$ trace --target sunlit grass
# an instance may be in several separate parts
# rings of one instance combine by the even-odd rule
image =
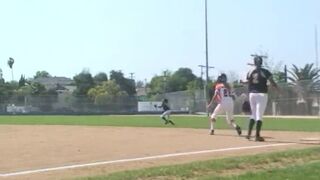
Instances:
[[[208,128],[209,126],[208,118],[204,116],[187,116],[189,115],[182,116],[172,115],[171,118],[176,124],[176,126],[164,125],[164,121],[160,117],[156,115],[149,115],[145,116],[141,115],[107,115],[105,116],[0,116],[0,124],[9,124],[32,125],[78,125],[101,126],[118,126],[141,127],[157,127],[176,128],[174,127],[183,128]],[[320,119],[309,119],[271,118],[265,118],[264,121],[263,129],[268,130],[295,131],[320,131]],[[219,117],[216,124],[216,129],[227,129],[229,128],[225,121],[224,117]],[[244,117],[237,117],[236,121],[243,129],[247,129],[248,119]]]

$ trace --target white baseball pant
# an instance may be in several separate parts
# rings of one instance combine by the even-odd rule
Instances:
[[[255,121],[260,120],[262,121],[264,119],[262,119],[267,105],[268,99],[268,94],[264,93],[249,93],[249,100],[251,108],[251,119],[254,119]]]
[[[226,119],[229,125],[232,122],[230,121],[234,119],[233,113],[234,111],[234,103],[232,98],[230,97],[226,97],[222,99],[221,103],[218,104],[215,109],[211,116],[211,119],[216,119],[217,115],[222,114],[220,113],[225,112],[226,114]]]

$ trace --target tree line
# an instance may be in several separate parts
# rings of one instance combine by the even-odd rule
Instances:
[[[95,105],[105,105],[111,102],[115,102],[120,98],[136,98],[137,88],[145,88],[147,91],[147,98],[149,99],[160,94],[179,91],[190,91],[204,88],[204,81],[195,75],[190,68],[182,67],[175,71],[165,70],[159,75],[155,75],[149,82],[135,81],[134,79],[126,78],[122,72],[113,70],[109,72],[109,76],[103,72],[93,75],[87,70],[84,70],[72,78],[74,82],[75,90],[73,96],[78,97],[87,103],[89,102]],[[18,82],[14,81],[6,81],[3,79],[0,80],[0,93],[1,103],[13,101],[21,104],[25,104],[29,97],[44,98],[42,102],[49,104],[56,101],[58,84],[54,89],[48,89],[42,84],[32,80],[32,79],[53,77],[46,71],[37,71],[33,78],[28,80],[22,74]],[[276,81],[281,83],[298,84],[305,80],[309,80],[312,84],[319,83],[319,69],[315,68],[313,63],[309,63],[302,67],[299,67],[293,64],[288,70],[279,68],[271,69]],[[231,82],[229,82],[235,87],[242,86],[237,79]],[[211,79],[208,86],[210,88],[211,83],[216,80]],[[304,89],[309,87],[306,91],[310,90],[310,85],[308,87],[301,85]],[[79,105],[79,100],[74,103]],[[44,108],[50,108],[40,104]],[[233,74],[237,74],[235,71]]]

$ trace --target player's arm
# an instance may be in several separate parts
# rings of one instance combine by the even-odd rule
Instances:
[[[210,103],[207,105],[207,108],[209,108],[213,103],[216,98],[218,93],[217,94],[217,90],[216,90],[212,98],[211,99]]]
[[[156,108],[162,108],[164,106],[162,105],[158,106],[156,103],[154,106]]]
[[[233,92],[231,87],[229,83],[226,83],[225,86],[228,90],[229,94],[230,97],[234,100],[235,100],[235,96],[234,92]]]
[[[240,80],[240,84],[248,84],[249,82],[250,77],[250,73],[251,72],[247,73],[246,78],[246,79],[244,82],[241,78]]]
[[[277,92],[281,93],[281,92],[277,84],[274,80],[272,76],[270,76],[268,80],[269,80],[269,81],[273,88],[274,87],[275,88]]]
[[[280,94],[280,90],[276,82],[274,81],[272,73],[270,73],[267,69],[266,74],[267,72],[267,78],[271,85],[271,86],[275,88],[277,92],[278,91]]]

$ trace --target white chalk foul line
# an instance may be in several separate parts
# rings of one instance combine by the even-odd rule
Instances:
[[[136,158],[124,159],[108,161],[95,162],[91,163],[81,164],[70,165],[55,167],[30,170],[22,171],[7,173],[0,174],[0,177],[6,177],[31,174],[46,172],[62,170],[73,169],[77,168],[95,166],[111,164],[120,163],[139,161],[157,159],[161,159],[163,158],[174,157],[192,155],[209,153],[218,152],[232,151],[236,150],[253,149],[269,147],[284,146],[296,144],[297,143],[280,143],[278,144],[273,144],[254,146],[236,147],[219,149],[207,150],[188,152],[176,153],[159,155],[151,156]]]

